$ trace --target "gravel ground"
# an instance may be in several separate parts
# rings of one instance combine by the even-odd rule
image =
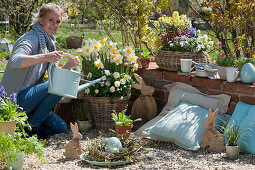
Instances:
[[[128,165],[115,167],[112,169],[215,169],[255,169],[255,156],[248,154],[240,154],[240,158],[234,161],[226,159],[226,153],[215,153],[203,151],[194,152],[192,151],[186,151],[171,143],[163,142],[159,142],[147,139],[143,139],[144,142],[148,150],[142,153],[142,160],[140,161],[134,162]],[[91,165],[80,159],[75,160],[71,159],[66,159],[63,155],[65,145],[72,137],[72,132],[67,132],[69,133],[54,135],[47,139],[45,146],[45,163],[43,164],[39,162],[34,155],[25,156],[24,169],[43,169],[47,170],[52,169],[56,170],[60,169],[62,170],[69,169],[98,169],[102,167],[100,167]],[[93,139],[99,136],[99,132],[95,130],[90,131],[82,134],[83,138],[81,142],[82,148],[85,148],[88,142],[87,137]],[[106,136],[110,136],[110,133],[105,133]]]

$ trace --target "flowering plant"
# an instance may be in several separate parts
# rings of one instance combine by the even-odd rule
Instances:
[[[221,43],[220,41],[215,44],[218,45],[214,48],[219,48],[215,50],[219,51],[219,55],[216,57],[217,58],[213,60],[213,64],[215,64],[219,66],[230,67],[234,66],[235,64],[234,60],[232,58],[225,56],[223,52],[222,51],[221,46],[222,48],[222,41]]]
[[[192,27],[191,22],[186,16],[187,15],[181,15],[176,11],[174,11],[172,17],[168,17],[164,16],[160,17],[157,22],[156,20],[154,23],[158,30],[158,46],[161,46],[162,51],[163,50],[170,51],[191,52],[200,52],[205,51],[211,48],[214,42],[210,40],[210,39],[206,34],[202,35],[200,31],[195,28]]]
[[[82,49],[82,57],[83,59],[82,64],[84,75],[84,79],[89,81],[97,79],[103,77],[103,81],[92,86],[86,89],[85,88],[85,92],[91,96],[104,97],[102,96],[109,97],[122,97],[127,96],[131,89],[131,87],[134,81],[132,78],[134,72],[138,69],[137,58],[138,58],[133,50],[131,46],[126,46],[123,50],[119,50],[116,43],[111,42],[107,43],[105,38],[100,41],[89,39],[85,41],[85,45]]]
[[[4,88],[2,85],[0,88],[0,122],[13,121],[17,121],[17,126],[23,129],[27,121],[27,117],[26,113],[21,110],[23,109],[19,107],[16,103],[16,94],[11,92],[10,97],[7,97],[7,93],[6,93]]]

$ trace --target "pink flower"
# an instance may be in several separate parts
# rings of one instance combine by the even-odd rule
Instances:
[[[222,59],[224,57],[224,53],[220,53],[219,55]]]
[[[213,62],[213,64],[216,64],[216,59],[214,59]]]
[[[222,46],[222,41],[221,43],[220,41],[216,43],[218,47],[219,46]]]

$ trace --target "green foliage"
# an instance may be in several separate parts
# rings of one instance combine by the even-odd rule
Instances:
[[[44,159],[44,145],[45,141],[39,142],[36,136],[28,137],[24,137],[24,134],[23,134],[19,132],[16,132],[12,135],[8,134],[8,135],[1,134],[0,137],[0,158],[4,158],[3,157],[6,152],[8,156],[8,160],[15,161],[17,154],[18,154],[23,151],[24,151],[25,155],[32,154],[34,153],[43,163]]]
[[[33,15],[33,12],[43,3],[47,1],[45,0],[43,0],[35,2],[34,0],[17,0],[19,1],[13,0],[2,0],[0,3],[0,12],[4,14],[9,17],[10,23],[10,27],[14,29],[17,34],[21,35],[29,30],[31,23]]]
[[[152,57],[150,54],[150,52],[146,51],[142,53],[142,58],[146,60],[150,60]]]
[[[133,122],[140,121],[141,121],[141,118],[140,118],[133,120],[129,117],[131,117],[131,115],[127,116],[128,115],[125,115],[126,110],[122,110],[121,112],[117,114],[115,110],[112,111],[115,113],[112,113],[112,119],[116,122],[114,123],[118,126],[127,126],[133,124]]]
[[[216,65],[221,66],[231,67],[234,66],[234,60],[232,58],[226,57],[217,57],[216,60]]]
[[[11,52],[9,51],[1,51],[0,49],[0,54],[1,58],[0,59],[9,60],[10,56],[11,56]]]
[[[235,61],[235,62],[239,69],[240,68],[241,69],[242,68],[244,64],[249,63],[253,64],[254,66],[255,64],[255,60],[252,58],[248,58],[242,57],[238,59]]]
[[[57,49],[66,48],[67,48],[66,38],[63,36],[58,36],[56,39],[56,43],[55,44]]]
[[[232,58],[232,59],[241,57],[242,56],[250,58],[254,56],[255,51],[254,50],[254,36],[252,31],[249,31],[254,28],[252,24],[254,21],[254,1],[231,1],[227,0],[219,1],[205,0],[197,7],[198,11],[202,7],[210,8],[211,10],[207,12],[207,15],[201,15],[196,9],[195,5],[185,0],[185,1],[194,11],[194,12],[208,24],[209,24],[212,30],[215,34],[219,41],[221,41],[223,50],[226,56]],[[230,47],[233,46],[233,48]]]
[[[85,105],[83,104],[85,103],[81,103],[80,102],[78,111],[80,120],[84,120],[87,121],[89,117],[89,106]]]
[[[227,141],[227,144],[231,146],[236,146],[237,144],[238,138],[239,140],[241,133],[240,135],[240,130],[238,125],[237,127],[237,122],[233,122],[232,124],[225,127],[224,130],[224,135]]]

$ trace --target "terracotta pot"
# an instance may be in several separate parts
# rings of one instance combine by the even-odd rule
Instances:
[[[16,125],[16,121],[9,121],[7,122],[0,122],[0,133],[1,135],[4,131],[5,134],[11,134],[12,135],[14,133]]]
[[[150,60],[146,60],[142,59],[141,58],[140,62],[141,60],[142,68],[149,68]]]
[[[237,159],[239,156],[239,146],[238,145],[236,146],[232,146],[226,145],[226,148],[227,158],[233,160]]]
[[[117,135],[123,136],[123,138],[129,138],[133,125],[132,123],[131,125],[125,126],[119,126],[115,125],[115,127]]]

